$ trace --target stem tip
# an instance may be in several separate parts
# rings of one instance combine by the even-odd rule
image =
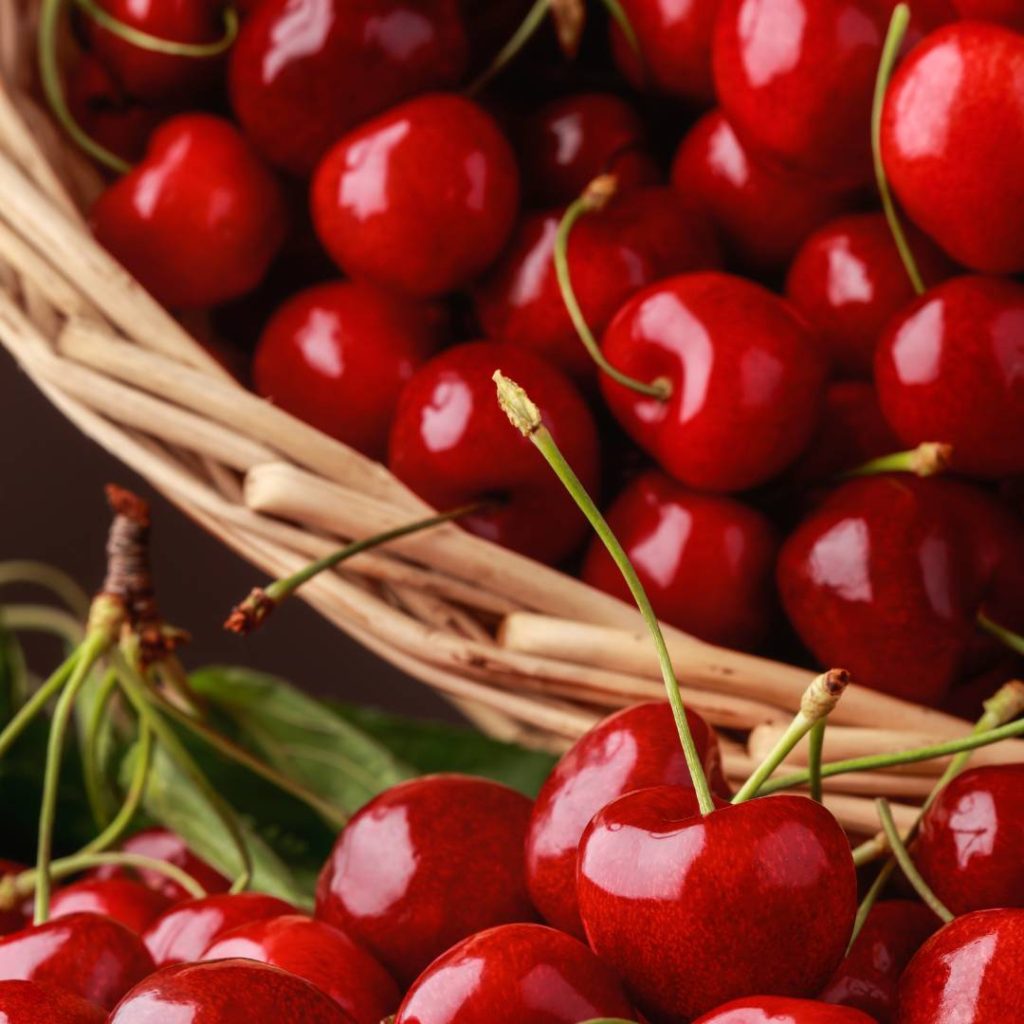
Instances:
[[[512,424],[525,436],[530,436],[543,425],[539,409],[529,397],[523,388],[502,374],[501,370],[496,370],[492,376],[497,388],[498,401]]]

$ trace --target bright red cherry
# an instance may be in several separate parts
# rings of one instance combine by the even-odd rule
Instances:
[[[51,900],[50,915],[53,919],[83,912],[104,915],[120,922],[137,934],[142,933],[152,921],[173,904],[168,896],[128,879],[111,878],[106,880],[96,879],[86,879],[61,888],[54,892]]]
[[[719,247],[711,226],[703,216],[686,208],[669,188],[648,186],[614,197],[606,208],[578,220],[569,239],[568,260],[573,289],[590,330],[598,337],[624,302],[642,287],[673,274],[719,267],[721,261]],[[561,210],[531,215],[523,221],[503,255],[475,292],[477,314],[486,335],[494,340],[510,342],[532,348],[576,377],[592,377],[596,368],[567,313],[555,273],[553,254]]]
[[[439,93],[423,96],[399,105],[342,137],[318,166],[312,186],[312,214],[317,233],[333,260],[351,277],[365,277],[387,287],[419,297],[436,296],[468,284],[493,261],[507,241],[514,224],[518,199],[518,172],[513,151],[490,115],[471,101],[455,95]]]
[[[542,413],[545,423],[588,490],[595,493],[599,479],[599,457],[596,431],[589,411],[569,380],[538,356],[520,346],[487,342],[459,345],[432,359],[414,375],[399,399],[390,439],[389,467],[404,482],[437,509],[453,509],[472,502],[489,503],[459,521],[468,530],[545,562],[559,562],[578,548],[588,534],[587,523],[532,444],[511,427],[496,401],[492,374],[498,369],[525,388]]]
[[[858,1010],[805,999],[769,996],[761,996],[737,999],[700,1017],[692,1024],[875,1024],[875,1020]]]
[[[965,20],[935,32],[913,51],[894,74],[885,101],[882,123],[882,157],[892,187],[909,216],[958,262],[983,273],[1013,273],[1024,270],[1024,181],[1018,170],[1024,163],[1024,36],[999,26]]]
[[[97,239],[161,302],[171,307],[197,308],[213,305],[243,294],[258,285],[285,235],[285,210],[277,183],[240,134],[227,120],[204,114],[188,114],[166,121],[151,139],[146,159],[102,194],[92,209],[91,219]]]
[[[847,839],[836,819],[821,805],[803,796],[773,796],[698,814],[694,793],[682,787],[664,786],[632,791],[609,804],[593,818],[579,846],[578,895],[580,912],[591,948],[620,976],[640,1009],[654,1021],[683,1022],[751,992],[802,997],[814,996],[841,962],[856,910],[856,875]]]
[[[535,917],[526,889],[523,844],[531,809],[531,801],[512,789],[484,779],[450,774],[423,777],[394,786],[363,807],[342,831],[322,871],[317,889],[316,916],[359,940],[403,985],[407,985],[436,957],[457,942],[478,930],[507,922],[528,921]]]
[[[105,1024],[107,1017],[105,1009],[57,986],[22,980],[0,981],[0,1016],[6,1024]]]
[[[999,477],[1024,472],[1024,286],[1005,279],[979,277],[957,277],[928,291],[891,320],[875,354],[875,376],[882,412],[908,447],[928,440],[952,444],[952,465],[965,473],[986,477]]]
[[[610,971],[581,942],[554,929],[534,924],[508,924],[468,937],[438,958],[411,986],[396,1017],[395,1024],[526,1024],[571,1024],[597,1017],[633,1018],[633,1012],[619,984]]]
[[[649,471],[631,482],[609,507],[605,516],[630,557],[659,618],[705,641],[738,649],[754,649],[764,638],[772,622],[774,607],[774,566],[779,541],[771,523],[761,513],[733,499],[691,491],[658,471]],[[591,544],[581,574],[584,582],[629,601],[629,592],[605,547],[598,541]]]
[[[560,759],[537,796],[526,840],[526,870],[531,899],[547,921],[559,929],[582,938],[584,933],[576,899],[577,848],[588,823],[601,808],[627,791],[659,785],[692,786],[669,703],[656,701],[635,705],[612,714],[580,738]],[[714,792],[725,796],[729,791],[723,772],[717,737],[700,716],[688,710],[687,719],[708,780]]]
[[[994,22],[1019,31],[1024,31],[1024,7],[1016,0],[953,0],[954,4],[963,19]]]
[[[608,363],[639,381],[667,380],[672,392],[667,400],[642,395],[602,375],[601,386],[611,410],[633,440],[656,459],[665,471],[691,488],[724,491],[741,491],[770,479],[792,462],[809,440],[820,415],[825,366],[805,323],[787,303],[751,281],[720,273],[681,275],[651,286],[634,296],[618,313],[604,334],[602,348]]]
[[[255,391],[329,435],[378,460],[384,457],[393,414],[401,389],[436,345],[438,333],[430,310],[361,282],[334,282],[313,286],[292,297],[273,315],[263,331],[253,361]]]
[[[296,174],[308,175],[328,149],[346,132],[394,104],[423,91],[455,86],[467,64],[467,42],[455,0],[266,0],[257,5],[245,23],[232,52],[229,74],[232,107],[247,135],[266,158]]]

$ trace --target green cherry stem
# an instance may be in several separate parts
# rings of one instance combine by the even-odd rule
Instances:
[[[65,610],[47,605],[20,605],[0,605],[0,626],[12,632],[31,632],[49,634],[65,641],[69,649],[81,642],[83,630],[80,620]]]
[[[823,802],[823,789],[821,773],[824,739],[828,720],[824,718],[813,724],[808,737],[809,751],[808,763],[809,783],[810,798],[819,803]]]
[[[882,827],[899,867],[921,900],[945,923],[952,921],[954,916],[932,891],[918,871],[912,860],[896,825],[887,799],[881,797],[875,801]]]
[[[925,293],[925,286],[897,212],[888,181],[881,150],[881,123],[885,96],[895,63],[905,37],[911,14],[907,3],[900,3],[893,10],[876,77],[871,117],[871,137],[873,161],[876,183],[888,225],[899,254],[915,292],[919,295]]]
[[[471,97],[476,96],[485,89],[487,85],[503,71],[526,45],[534,35],[546,18],[551,7],[551,0],[536,0],[516,30],[487,67],[466,90],[466,94]]]
[[[571,320],[581,341],[600,370],[621,385],[641,394],[664,401],[671,395],[671,385],[666,379],[660,378],[652,382],[642,382],[623,373],[607,361],[583,314],[572,285],[568,257],[568,249],[571,233],[578,220],[586,214],[603,209],[615,192],[618,182],[613,174],[603,174],[593,180],[579,197],[568,206],[558,226],[553,247],[553,262],[562,299]]]
[[[644,55],[637,34],[619,0],[601,0],[610,16],[616,23],[632,50],[643,61]]]
[[[893,472],[911,473],[920,477],[928,477],[941,474],[949,469],[953,453],[952,445],[938,442],[925,442],[912,449],[878,457],[842,474],[839,479],[847,479]]]
[[[1024,656],[1024,637],[996,623],[983,612],[978,614],[977,621],[980,627],[1001,642],[1011,650]]]
[[[105,792],[104,781],[99,766],[99,739],[107,719],[109,705],[117,684],[117,673],[110,669],[103,677],[99,684],[85,724],[81,753],[84,787],[93,817],[100,828],[109,823],[112,813],[109,807],[113,802]]]
[[[239,29],[239,16],[232,6],[224,8],[224,32],[218,40],[208,43],[191,43],[169,40],[151,34],[127,24],[112,16],[94,0],[74,0],[78,7],[102,28],[123,40],[141,49],[170,56],[199,59],[216,57],[227,51],[236,40]]]
[[[90,600],[85,591],[69,576],[60,570],[45,563],[29,560],[13,560],[0,563],[0,587],[12,585],[30,584],[48,590],[62,601],[78,621],[84,621],[89,614]]]
[[[535,445],[588,520],[619,569],[653,638],[668,698],[678,730],[683,751],[701,813],[707,816],[716,808],[689,726],[684,704],[669,652],[657,618],[636,572],[620,543],[543,423],[538,409],[522,388],[506,377],[498,370],[494,374],[499,403],[513,425]]]
[[[19,709],[0,733],[0,759],[4,756],[28,726],[45,707],[47,703],[61,691],[71,676],[79,659],[79,650],[76,648],[61,665],[32,695]]]

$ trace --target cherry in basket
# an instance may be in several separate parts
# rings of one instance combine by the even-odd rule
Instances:
[[[19,980],[0,981],[0,1014],[6,1024],[79,1024],[105,1024],[108,1014],[101,1007],[55,985]]]
[[[137,934],[143,933],[152,921],[172,905],[172,900],[167,896],[130,879],[118,878],[103,879],[85,879],[60,888],[53,893],[50,905],[50,918],[55,919],[77,913],[88,913],[104,915],[120,922]]]
[[[699,1017],[693,1024],[785,1024],[875,1024],[875,1020],[857,1009],[832,1005],[818,1001],[771,996],[740,998]]]

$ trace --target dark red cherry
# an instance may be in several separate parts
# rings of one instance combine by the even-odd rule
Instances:
[[[526,1024],[572,1024],[598,1017],[633,1018],[627,998],[611,972],[581,942],[554,929],[534,924],[507,924],[470,936],[439,957],[411,986],[396,1017],[395,1024]]]
[[[601,387],[610,408],[627,433],[673,477],[694,488],[729,492],[746,489],[768,480],[790,464],[809,441],[820,412],[825,372],[823,361],[804,322],[787,303],[753,282],[721,273],[699,273],[673,277],[639,292],[620,310],[604,334],[602,349],[610,365],[640,381],[667,380],[672,392],[667,400],[644,396],[602,375]]]
[[[437,509],[451,509],[473,502],[489,503],[458,521],[470,531],[545,562],[558,562],[577,550],[589,532],[585,520],[535,447],[511,427],[496,401],[492,374],[498,369],[526,389],[578,476],[593,494],[599,482],[599,457],[596,430],[587,407],[569,380],[560,371],[521,346],[478,341],[455,347],[430,360],[415,374],[400,396],[390,438],[388,466],[398,477]]]
[[[953,0],[954,5],[963,19],[994,22],[1019,31],[1024,31],[1024,7],[1016,0]]]
[[[612,714],[584,735],[562,756],[537,796],[526,840],[526,870],[531,899],[548,922],[561,930],[582,938],[584,933],[576,898],[577,847],[588,823],[599,810],[626,791],[664,784],[692,787],[671,708],[666,701],[656,701],[635,705]],[[700,716],[688,710],[687,717],[705,773],[715,793],[728,795],[717,737]]]
[[[507,241],[514,224],[518,198],[518,172],[512,150],[491,116],[471,101],[455,95],[439,93],[423,96],[399,105],[342,137],[318,166],[312,186],[312,216],[319,238],[342,271],[415,296],[430,297],[466,286],[493,261]]]
[[[515,791],[488,780],[451,774],[424,777],[394,786],[363,807],[342,831],[321,873],[317,889],[316,916],[359,940],[403,985],[408,985],[429,963],[455,943],[481,929],[509,922],[532,920],[535,916],[526,890],[523,844],[531,808],[530,800]]]
[[[339,137],[383,110],[422,91],[456,86],[467,65],[467,43],[456,0],[263,0],[248,17],[232,52],[229,74],[231,100],[234,112],[249,138],[267,159],[297,174],[307,175]]]
[[[106,880],[96,879],[86,879],[61,888],[54,892],[51,900],[50,913],[52,919],[79,913],[89,913],[105,915],[118,921],[137,934],[141,934],[152,921],[172,905],[172,898],[136,882],[126,879],[111,878]]]
[[[207,307],[244,294],[259,284],[285,234],[285,208],[277,183],[240,134],[227,120],[204,114],[188,114],[169,119],[152,137],[145,160],[102,193],[90,216],[97,239],[158,300],[171,307]]]
[[[875,1024],[874,1020],[858,1010],[804,999],[770,996],[761,996],[737,999],[700,1017],[692,1024]]]
[[[925,441],[943,441],[952,445],[952,465],[965,473],[986,477],[999,477],[1024,472],[1024,286],[1006,279],[979,277],[957,277],[930,290],[893,318],[880,342],[875,357],[875,379],[883,413],[907,447]]]
[[[0,1016],[6,1024],[106,1024],[107,1013],[96,1004],[87,1001],[55,985],[21,980],[0,981]]]
[[[668,187],[646,187],[613,198],[607,207],[578,220],[569,239],[568,260],[573,289],[589,328],[598,337],[627,298],[646,285],[673,274],[719,267],[721,262],[719,248],[711,226],[703,216],[686,208]],[[555,239],[562,210],[531,215],[522,222],[503,256],[475,291],[476,311],[487,337],[532,348],[576,377],[592,377],[596,368],[569,317],[558,284],[553,261]]]
[[[774,615],[774,568],[778,545],[776,530],[761,513],[733,499],[691,491],[660,472],[650,471],[631,482],[606,511],[606,518],[629,556],[660,619],[705,641],[739,649],[751,650],[765,638]],[[630,592],[603,545],[598,541],[591,544],[580,575],[591,585],[628,601]]]

